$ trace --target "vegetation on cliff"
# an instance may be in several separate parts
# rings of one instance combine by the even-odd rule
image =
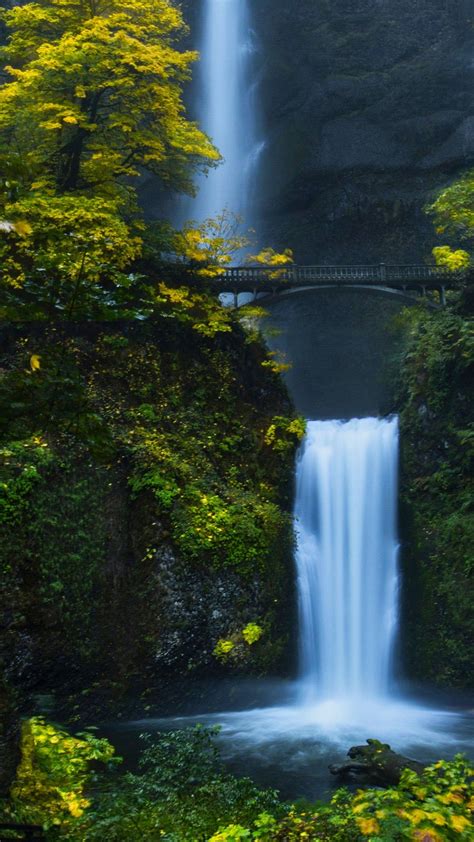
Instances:
[[[209,337],[181,322],[172,308],[151,323],[121,323],[120,329],[90,325],[6,331],[2,340],[9,346],[0,395],[2,410],[2,599],[5,633],[2,640],[13,684],[35,691],[80,692],[118,698],[133,680],[143,689],[156,685],[160,671],[184,666],[188,674],[204,665],[218,667],[212,653],[218,642],[257,622],[262,629],[260,639],[238,650],[243,658],[228,662],[255,671],[268,669],[280,659],[288,633],[290,583],[291,527],[289,515],[292,455],[303,428],[292,420],[291,407],[277,376],[264,366],[269,359],[258,342],[250,342],[229,313],[225,314],[228,331]]]
[[[466,312],[446,310],[441,312],[415,312],[412,317],[410,341],[401,373],[403,388],[401,400],[402,484],[405,529],[404,542],[404,573],[406,600],[402,633],[409,645],[404,648],[408,669],[412,676],[444,685],[473,686],[471,649],[474,629],[472,612],[473,592],[473,472],[474,440],[472,392],[471,387],[474,370],[474,333],[472,319]]]
[[[402,627],[405,662],[411,676],[446,686],[472,687],[474,679],[472,668],[473,613],[474,533],[473,525],[474,409],[472,387],[474,372],[473,290],[469,285],[458,292],[449,293],[448,307],[438,311],[413,308],[405,316],[408,342],[400,373],[400,412],[402,455],[402,494],[404,531],[403,570],[406,594]],[[472,173],[467,173],[443,191],[429,209],[434,216],[438,233],[448,245],[437,246],[433,252],[438,261],[454,269],[471,264],[474,241],[474,183]]]

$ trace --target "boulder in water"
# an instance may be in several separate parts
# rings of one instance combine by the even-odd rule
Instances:
[[[423,772],[425,765],[415,760],[403,756],[393,751],[390,746],[375,739],[367,739],[367,745],[355,746],[351,747],[347,754],[350,759],[344,763],[329,765],[330,773],[344,779],[355,777],[371,784],[384,787],[395,786],[399,784],[403,770],[407,768],[419,774]]]

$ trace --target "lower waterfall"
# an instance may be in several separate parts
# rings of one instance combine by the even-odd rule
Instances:
[[[297,540],[296,561],[299,604],[299,673],[296,681],[264,681],[260,689],[251,679],[246,696],[253,702],[235,708],[170,719],[141,720],[128,724],[138,732],[155,727],[158,731],[198,723],[221,726],[220,749],[231,770],[254,777],[260,784],[280,787],[286,797],[326,798],[337,784],[328,773],[329,764],[343,760],[349,747],[372,737],[389,743],[400,753],[430,762],[440,756],[452,757],[459,751],[472,751],[474,724],[470,711],[444,710],[406,694],[393,681],[393,648],[398,629],[397,520],[398,419],[363,418],[346,421],[310,421],[296,461],[295,531]],[[209,687],[211,704],[216,687]]]
[[[398,548],[396,522],[397,500],[398,427],[397,418],[387,419],[366,418],[347,421],[309,421],[297,466],[295,516],[297,539],[296,557],[299,605],[300,673],[305,700],[349,699],[376,698],[386,694],[390,677],[392,650],[397,617],[397,554]]]

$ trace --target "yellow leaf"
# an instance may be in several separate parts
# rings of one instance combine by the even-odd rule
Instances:
[[[410,815],[410,820],[414,825],[418,824],[428,818],[432,819],[435,814],[430,814],[425,811],[418,809],[414,809],[416,810],[411,811],[409,815]]]
[[[433,823],[439,826],[443,826],[447,823],[445,818],[441,813],[437,813],[435,812],[430,814],[430,818]]]
[[[77,120],[75,116],[69,115],[70,116],[63,117],[63,122],[67,123],[68,124],[77,124],[78,121]]]
[[[30,356],[30,367],[32,371],[40,370],[41,366],[41,359],[38,355],[34,354]]]
[[[470,821],[466,818],[462,816],[454,815],[451,818],[451,826],[457,831],[461,833],[467,828],[471,828],[472,830],[472,825]]]
[[[354,807],[353,806],[352,812],[356,814],[357,816],[357,813],[362,813],[370,806],[366,801],[362,801]],[[274,425],[272,424],[273,429],[275,429]],[[267,434],[268,436],[268,432],[267,430]]]
[[[16,233],[22,236],[27,236],[32,233],[32,227],[27,221],[23,220],[18,220],[20,221],[16,221],[14,225]]]
[[[380,827],[378,823],[375,819],[370,818],[364,819],[359,818],[357,821],[359,828],[363,834],[368,835],[374,835],[378,834]]]

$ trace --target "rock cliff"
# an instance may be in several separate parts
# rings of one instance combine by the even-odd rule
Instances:
[[[432,226],[423,209],[433,192],[474,161],[473,47],[473,9],[470,0],[301,0],[296,4],[271,0],[252,3],[260,47],[260,101],[266,141],[259,184],[260,206],[260,230],[263,241],[294,248],[299,262],[400,262],[421,260],[429,255],[434,239]]]
[[[0,512],[2,516],[0,656],[7,685],[0,701],[14,690],[20,700],[55,693],[65,709],[120,710],[128,693],[163,705],[169,683],[206,674],[261,674],[282,668],[293,623],[291,492],[294,446],[291,405],[261,345],[247,341],[238,326],[213,340],[164,318],[153,325],[71,326],[59,331],[6,329],[0,339],[6,371],[5,383],[16,419],[5,419],[1,457]],[[43,419],[38,401],[29,402],[30,389],[44,390],[55,373],[53,357],[62,347],[61,367],[69,376],[54,392]],[[28,376],[28,355],[33,347],[41,355],[42,367],[34,376]],[[230,641],[231,653],[219,660],[213,652],[220,640]],[[257,639],[247,644],[242,633],[248,624],[258,625]]]

